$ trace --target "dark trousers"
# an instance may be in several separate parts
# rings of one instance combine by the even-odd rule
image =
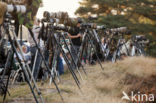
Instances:
[[[59,55],[57,59],[58,60],[57,64],[59,75],[65,74],[64,73],[64,68],[62,59]]]

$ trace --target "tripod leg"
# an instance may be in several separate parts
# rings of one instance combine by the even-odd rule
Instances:
[[[5,90],[5,94],[3,98],[3,103],[5,101],[8,89],[9,82],[11,71],[10,69],[9,74],[7,80],[7,82]]]
[[[112,61],[114,64],[116,60],[116,58],[117,52],[116,50],[113,54]]]
[[[9,40],[11,44],[12,48],[15,53],[17,57],[17,59],[20,64],[20,66],[21,66],[25,76],[26,76],[26,80],[30,88],[35,99],[36,103],[38,103],[38,100],[34,91],[30,82],[30,81],[29,77],[28,79],[29,75],[32,76],[31,73],[29,66],[25,60],[25,58],[22,52],[21,46],[20,45],[18,41],[17,42],[17,38],[15,32],[12,31],[14,30],[9,30],[13,32],[12,33],[17,44],[19,48],[20,52],[21,55],[24,61],[25,65],[24,67],[23,64],[22,64],[18,54],[15,46],[13,42],[9,33],[8,31],[8,34]],[[39,96],[40,96],[40,98],[42,102],[43,103],[44,103],[43,99],[41,95],[41,93],[38,88],[34,79],[33,77],[33,82],[35,86]],[[26,69],[25,67],[26,65]]]
[[[5,101],[8,89],[9,81],[11,73],[11,70],[9,70],[9,74],[7,80],[5,91],[5,92],[3,99],[3,103]],[[13,63],[13,54],[11,57],[11,64]],[[10,65],[10,69],[11,67],[12,65]]]
[[[80,52],[78,54],[79,60],[82,60],[83,54],[89,51],[87,50],[88,48],[88,42],[87,37],[88,36],[84,35],[84,40],[83,38],[82,44],[80,50]]]
[[[17,76],[18,76],[20,69],[16,71],[12,81],[12,85],[13,85],[15,81]]]
[[[9,70],[9,74],[8,74],[7,82],[5,87],[5,84],[3,83],[3,81],[2,81],[2,83],[5,88],[4,89],[2,88],[4,92],[4,96],[3,96],[3,103],[5,101],[7,93],[8,92],[9,95],[11,94],[8,91],[9,80],[10,80],[11,72],[12,69],[11,69],[12,68],[11,66],[12,66],[12,63],[13,63],[13,53],[11,53],[11,51],[9,52],[9,55],[8,55],[9,57],[7,58],[7,61],[5,65],[5,69],[2,75],[2,77],[1,80],[3,80],[4,79],[4,75],[5,75],[6,71],[7,68],[10,68]],[[11,62],[10,62],[10,64],[9,64],[9,59]],[[10,58],[12,59],[10,60]],[[8,64],[9,64],[9,65]]]
[[[126,47],[127,55],[130,56],[129,49],[127,47],[126,43],[124,43],[125,49]]]
[[[82,64],[80,59],[78,55],[76,55],[76,58],[78,58],[78,63],[80,63],[80,67],[81,66],[83,71],[85,74],[86,76],[87,74],[85,70],[83,65]],[[70,42],[72,50],[73,49],[76,53],[76,51],[73,44],[71,40],[72,39],[68,37],[70,36],[67,36]],[[63,36],[64,36],[64,35],[63,34]],[[81,46],[80,47],[81,49]],[[79,51],[80,51],[80,50],[79,49]],[[79,53],[78,52],[78,54],[79,54]]]
[[[36,63],[38,54],[38,49],[35,54],[35,57],[33,65],[32,72],[31,74],[34,76],[34,73],[35,69],[34,71]],[[32,82],[32,77],[31,80]]]
[[[79,68],[76,62],[77,61],[74,61],[73,55],[72,55],[70,50],[65,39],[63,35],[62,36],[62,37],[64,41],[66,47],[71,57],[72,61],[73,62],[75,67],[76,67],[77,72],[78,72],[81,79],[83,80],[83,78],[79,70]]]
[[[105,57],[104,53],[105,55],[105,52],[100,39],[99,40],[99,35],[97,33],[95,29],[93,29],[93,33],[91,33],[95,38],[97,42],[100,47],[100,50],[101,48],[103,59]]]
[[[51,84],[53,80],[51,80],[55,78],[53,77],[54,75],[54,71],[56,68],[57,62],[56,64],[57,61],[58,51],[54,53],[53,61],[52,62],[52,67],[51,72],[52,78],[51,76],[49,84],[51,85]]]
[[[104,68],[103,68],[100,60],[97,54],[96,48],[95,50],[92,40],[91,42],[91,39],[89,35],[87,35],[88,38],[91,44],[91,46],[95,52],[97,59],[100,65],[102,70],[104,70]]]
[[[40,55],[42,58],[47,70],[50,75],[51,76],[52,76],[50,70],[50,69],[42,53],[41,52],[41,51],[38,45],[37,44],[36,40],[35,40],[33,32],[32,33],[31,29],[28,29],[30,33],[30,34],[33,39],[38,50],[40,54]],[[64,101],[60,91],[57,85],[53,79],[53,81],[55,86],[62,100],[63,101]]]
[[[9,65],[10,67],[9,61],[10,63],[10,58],[12,54],[10,50],[9,50],[7,59],[3,73],[1,77],[2,81],[4,78],[5,73],[6,75],[6,71],[8,67]]]
[[[17,59],[21,66],[24,72],[24,74],[26,78],[26,80],[31,90],[33,95],[36,102],[37,103],[38,103],[38,101],[34,91],[33,90],[32,86],[29,81],[28,76],[25,70],[27,69],[24,69],[24,67],[22,65],[16,50],[14,44],[13,46],[13,42],[10,40],[13,50],[17,56]],[[10,39],[11,39],[11,38],[10,37]]]
[[[65,54],[63,49],[62,48],[62,47],[58,42],[54,34],[54,39],[56,42],[58,46],[60,51],[61,51],[66,62],[71,73],[79,89],[80,89],[79,83],[80,83],[76,75],[72,69],[70,64],[68,60],[66,55]]]

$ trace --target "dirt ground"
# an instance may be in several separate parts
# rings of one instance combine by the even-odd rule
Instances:
[[[130,95],[131,91],[137,92],[138,91],[145,94],[154,94],[155,98],[154,102],[144,102],[146,101],[138,102],[133,102],[136,103],[156,103],[156,59],[155,58],[145,57],[129,57],[117,62],[113,64],[112,62],[103,63],[104,70],[101,69],[99,64],[94,65],[90,66],[86,65],[85,68],[87,72],[87,76],[86,77],[81,69],[81,72],[84,80],[81,80],[79,76],[78,76],[81,83],[80,87],[82,88],[80,89],[78,88],[72,77],[70,73],[68,72],[61,76],[61,82],[57,83],[61,91],[61,95],[62,95],[65,103],[129,103],[129,101],[121,99],[123,95],[122,92],[124,91],[128,94]],[[28,86],[24,83],[22,83],[16,87],[12,88],[9,89],[11,96],[7,96],[6,102],[4,103],[35,103],[33,96]],[[49,81],[47,81],[43,86],[39,81],[38,85],[40,90],[41,90],[45,103],[63,103],[54,85],[55,84],[49,85]],[[1,103],[2,98],[0,95],[0,103]]]

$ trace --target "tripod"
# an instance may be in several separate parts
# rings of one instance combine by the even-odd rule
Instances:
[[[67,37],[67,39],[68,39],[70,44],[68,45],[71,45],[71,50],[75,50],[73,51],[76,52],[76,49],[75,49],[71,39],[67,34],[69,33],[64,32],[64,35],[61,36],[64,38],[64,42],[65,41],[65,37]],[[84,67],[81,62],[80,58],[79,58],[77,54],[76,56],[75,54],[76,58],[78,58],[78,59],[77,63],[76,63],[75,61],[74,65],[75,63],[78,68],[79,71],[79,67],[78,64],[76,64],[79,63],[80,63],[80,65],[85,75],[87,75],[86,71],[85,71]],[[66,41],[65,44],[67,48],[69,52],[70,51],[71,56],[72,54],[68,46],[67,45]],[[74,61],[74,60],[73,59],[73,61]]]
[[[0,85],[1,83],[0,87],[2,94],[4,94],[3,98],[3,102],[4,102],[7,94],[8,93],[10,97],[10,94],[8,90],[9,80],[10,80],[11,70],[12,69],[14,68],[12,66],[11,68],[13,61],[13,56],[11,51],[9,51],[7,59],[4,70],[3,69],[3,73],[0,79]],[[8,75],[6,85],[4,82],[4,77],[7,70],[6,69],[10,69],[10,70],[8,70]],[[10,63],[9,64],[9,62],[10,62]]]
[[[106,51],[105,50],[104,46],[102,46],[102,43],[98,34],[95,29],[92,29],[92,33],[89,34],[92,34],[92,38],[94,38],[94,39],[97,43],[100,48],[100,50],[102,53],[103,58],[105,58]]]
[[[132,45],[131,56],[140,55],[145,55],[145,52],[142,45],[138,43],[140,42],[136,40],[133,39],[135,38],[132,38]]]
[[[121,59],[121,50],[123,46],[125,47],[127,54],[128,55],[129,55],[129,51],[126,45],[125,39],[123,38],[123,34],[122,34],[120,39],[119,39],[117,44],[117,48],[113,54],[112,60],[113,64],[116,60],[117,59]]]
[[[28,29],[30,33],[30,34],[34,41],[37,49],[39,53],[42,58],[44,64],[48,73],[51,77],[53,77],[51,73],[49,65],[47,63],[45,58],[42,53],[40,48],[37,44],[37,41],[35,40],[33,32],[32,33],[31,29]],[[58,87],[54,79],[52,79],[53,82],[62,100],[64,103],[64,100]]]
[[[15,29],[13,23],[11,21],[12,17],[8,14],[7,13],[5,20],[4,25],[5,23],[4,27],[5,26],[6,33],[8,37],[9,41],[11,45],[11,49],[13,50],[13,55],[15,54],[17,56],[17,60],[21,67],[23,73],[26,79],[26,81],[28,84],[30,88],[36,102],[37,103],[39,103],[39,99],[38,101],[37,96],[38,95],[39,95],[41,102],[44,103],[41,93],[38,88],[35,81],[31,74],[31,72],[29,66],[25,60],[25,58],[21,48],[21,46],[18,41],[17,38],[16,34],[15,33]],[[32,77],[33,79],[33,84],[30,83],[30,77]],[[34,85],[34,86],[36,90],[37,94],[36,96],[35,92],[32,85]],[[18,52],[16,47],[18,47],[19,49],[19,50]],[[22,61],[21,58],[19,56],[20,54],[22,57]],[[12,37],[11,35],[12,33]],[[15,45],[16,42],[16,46]],[[22,62],[23,60],[23,64]],[[10,69],[9,71],[11,71]]]
[[[82,58],[82,56],[85,50],[89,50],[84,48],[86,48],[86,46],[87,44],[90,48],[89,48],[91,52],[92,49],[95,54],[99,64],[102,70],[104,69],[102,66],[101,62],[98,56],[97,51],[93,42],[94,38],[92,35],[92,33],[89,28],[86,28],[84,34],[83,33],[82,43],[80,49],[80,51],[78,55],[79,58]],[[92,38],[93,38],[93,39],[92,40]],[[89,46],[89,45],[90,45],[91,46]]]
[[[28,84],[30,88],[36,102],[36,103],[40,103],[39,102],[35,93],[34,89],[36,89],[37,95],[39,95],[40,98],[42,103],[44,103],[41,93],[38,88],[34,79],[31,73],[30,68],[24,56],[20,45],[18,41],[17,42],[17,37],[14,31],[14,27],[15,26],[11,25],[10,19],[12,18],[9,17],[6,22],[6,34],[8,34],[9,42],[10,40],[11,46],[13,51],[17,57],[17,60],[21,67],[26,79],[26,81]],[[44,60],[45,61],[45,60],[42,54],[41,53],[40,49],[37,44],[37,43],[34,38],[32,31],[29,29],[28,29],[36,44],[40,54]],[[59,88],[58,88],[56,83],[54,82],[56,81],[53,81],[60,95],[62,100],[63,100],[62,96],[61,96]],[[19,47],[19,53],[18,55],[18,52],[16,48],[15,44],[16,42],[18,49]],[[48,69],[50,71],[47,64],[46,63],[46,62],[44,62]],[[13,34],[13,39],[10,34],[10,33]],[[32,78],[32,83],[30,82],[30,78]],[[20,53],[21,57],[22,55],[22,60],[19,56]],[[22,63],[23,61],[23,65]]]
[[[67,56],[64,51],[61,44],[60,43],[60,38],[59,40],[60,36],[58,32],[55,32],[57,31],[53,28],[55,27],[51,24],[48,25],[49,30],[48,28],[49,32],[49,33],[47,34],[51,36],[47,36],[52,38],[53,41],[54,39],[54,43],[52,45],[56,44],[54,45],[58,48],[56,49],[55,47],[55,50],[53,48],[53,52],[54,51],[58,51],[61,52],[66,62],[70,72],[71,72],[72,75],[79,89],[80,89],[80,85],[79,87],[80,82],[77,77],[77,76],[72,68]],[[55,61],[57,60],[52,60]]]

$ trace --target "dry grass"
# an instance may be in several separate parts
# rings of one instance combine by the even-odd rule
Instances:
[[[128,93],[133,90],[133,91],[137,91],[138,90],[147,93],[154,93],[156,97],[156,60],[155,58],[143,57],[128,57],[121,61],[117,61],[116,63],[112,64],[111,62],[105,63],[103,65],[105,69],[104,70],[104,71],[101,70],[99,65],[94,66],[86,67],[88,74],[88,75],[87,79],[84,75],[85,80],[81,82],[81,91],[78,89],[71,76],[71,75],[67,74],[63,76],[62,77],[62,81],[59,85],[60,88],[65,101],[65,103],[125,103],[128,101],[122,101],[121,99],[122,95],[122,91],[126,91]],[[43,87],[40,87],[43,93],[46,103],[62,103],[61,99],[60,98],[53,85],[51,86],[44,85]],[[23,100],[20,101],[22,102],[13,102],[14,103],[27,103],[21,101],[25,101]],[[20,97],[16,95],[16,98]]]

